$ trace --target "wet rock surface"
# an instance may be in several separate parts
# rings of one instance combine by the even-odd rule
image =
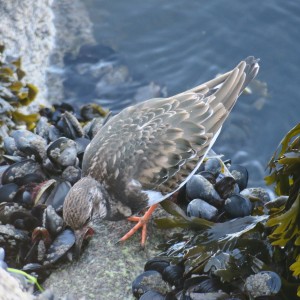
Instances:
[[[166,241],[174,231],[170,231],[160,230],[151,222],[148,230],[149,234],[145,249],[141,249],[140,244],[140,234],[136,234],[123,244],[116,243],[125,232],[132,228],[132,223],[126,220],[118,222],[105,222],[94,225],[95,234],[83,252],[79,260],[59,266],[44,283],[44,288],[52,288],[58,295],[62,296],[69,293],[79,297],[85,296],[88,299],[135,299],[132,295],[131,285],[134,278],[139,274],[145,263],[145,261],[156,255],[157,251],[156,247],[158,244]]]

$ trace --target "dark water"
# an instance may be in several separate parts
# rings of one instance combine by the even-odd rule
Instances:
[[[252,185],[261,184],[266,164],[273,151],[285,133],[299,121],[300,103],[299,89],[300,83],[300,1],[291,1],[253,0],[249,1],[231,0],[224,1],[216,0],[207,1],[197,0],[154,0],[150,1],[130,0],[123,1],[111,0],[85,0],[90,16],[94,24],[94,32],[98,43],[112,48],[116,52],[111,56],[117,56],[118,63],[126,65],[132,80],[126,80],[120,85],[126,95],[122,95],[121,89],[117,91],[112,88],[107,90],[105,86],[100,87],[105,92],[102,98],[105,104],[116,110],[129,104],[131,94],[141,85],[151,82],[167,87],[168,96],[190,88],[234,67],[240,60],[250,55],[261,58],[261,70],[257,79],[267,85],[267,95],[263,88],[253,88],[254,92],[249,96],[242,96],[226,123],[214,149],[232,158],[234,162],[244,164],[249,168]]]

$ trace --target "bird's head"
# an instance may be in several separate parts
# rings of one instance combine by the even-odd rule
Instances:
[[[91,227],[90,227],[93,220],[97,218],[104,218],[107,213],[106,199],[105,195],[106,193],[104,187],[94,179],[90,177],[84,177],[76,183],[70,190],[65,199],[63,207],[63,218],[66,224],[72,228],[75,234],[76,241],[75,242],[75,255],[78,257],[80,253],[81,247],[84,240],[92,235],[93,231]]]

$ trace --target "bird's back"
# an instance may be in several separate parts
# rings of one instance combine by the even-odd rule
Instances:
[[[127,108],[112,118],[101,128],[92,141],[85,153],[83,161],[83,176],[90,176],[103,183],[110,194],[132,208],[134,212],[144,207],[161,201],[180,188],[198,167],[215,140],[224,122],[239,96],[248,83],[256,76],[259,68],[257,60],[252,57],[248,57],[233,70],[221,76],[185,92],[169,98],[162,98],[152,99]]]

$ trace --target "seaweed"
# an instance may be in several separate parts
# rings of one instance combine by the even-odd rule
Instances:
[[[269,234],[269,238],[273,246],[279,247],[292,257],[292,263],[288,262],[289,270],[293,272],[292,275],[299,280],[300,270],[300,255],[299,257],[300,245],[300,124],[298,124],[290,130],[281,141],[277,149],[270,160],[268,164],[270,171],[270,175],[266,177],[266,182],[269,184],[274,184],[276,193],[279,195],[288,195],[288,199],[285,205],[278,211],[273,213],[267,223],[267,226],[271,227],[273,231]],[[297,294],[300,298],[300,286],[299,284]]]
[[[217,223],[194,217],[188,217],[185,212],[176,204],[169,200],[162,203],[163,208],[172,216],[157,219],[156,224],[161,228],[173,228],[178,227],[190,230],[175,235],[168,243],[159,246],[162,251],[161,256],[168,257],[174,264],[184,264],[185,268],[184,279],[197,275],[207,275],[218,278],[222,282],[228,283],[244,294],[243,283],[247,277],[260,271],[273,271],[280,275],[282,282],[282,288],[279,295],[283,299],[294,299],[300,296],[300,286],[299,282],[300,270],[300,164],[300,123],[287,133],[280,143],[267,165],[270,171],[269,175],[265,177],[266,184],[272,185],[277,196],[288,196],[288,200],[267,210],[267,206],[257,207],[250,216]]]
[[[36,97],[38,90],[33,84],[27,83],[25,81],[25,77],[26,73],[22,70],[22,65],[21,58],[13,59],[4,58],[5,47],[0,44],[0,124],[1,128],[0,141],[0,152],[2,155],[2,148],[3,138],[9,134],[14,129],[18,126],[24,125],[27,129],[32,130],[35,126],[36,123],[39,118],[39,113],[32,113],[28,114],[23,112],[21,108],[28,106]]]

